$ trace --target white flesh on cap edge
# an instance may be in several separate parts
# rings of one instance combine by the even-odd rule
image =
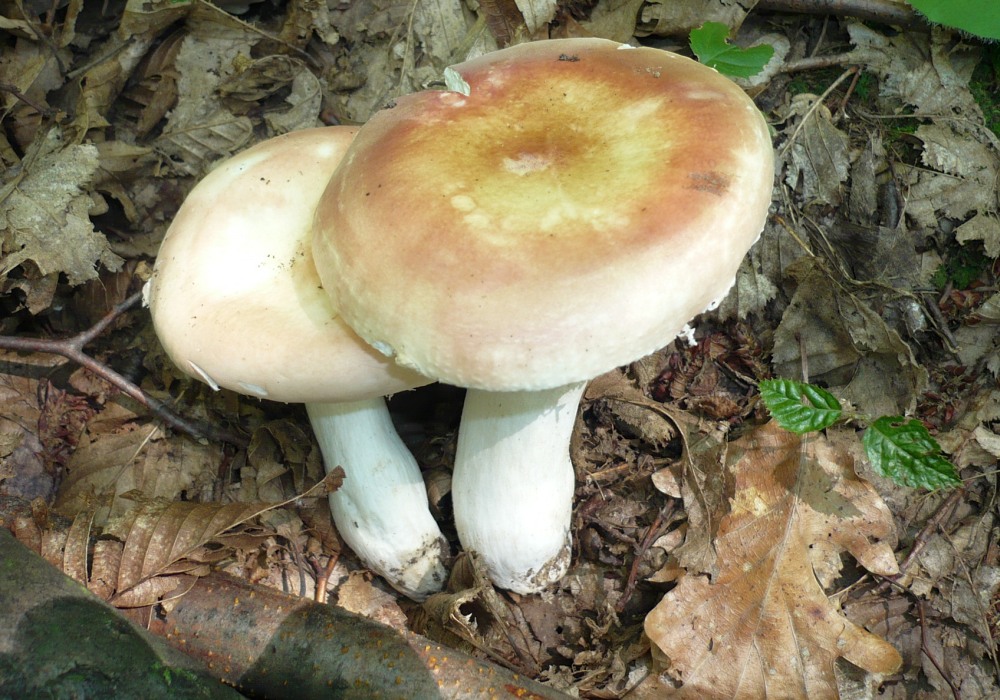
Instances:
[[[500,587],[522,594],[537,593],[560,579],[569,567],[571,551],[570,531],[575,477],[569,454],[569,444],[585,382],[547,390],[498,392],[470,389],[466,396],[458,440],[452,484],[452,495],[456,528],[464,548],[479,553],[492,581]]]
[[[420,600],[441,589],[446,576],[442,561],[447,553],[447,545],[428,509],[426,492],[419,467],[396,432],[384,400],[379,398],[347,403],[309,403],[306,408],[328,472],[338,466],[344,467],[346,475],[342,486],[329,497],[331,512],[340,536],[361,560],[410,598]]]

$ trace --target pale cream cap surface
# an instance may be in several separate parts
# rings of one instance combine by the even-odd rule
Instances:
[[[377,397],[428,383],[428,379],[395,364],[360,340],[338,316],[322,288],[312,262],[309,239],[314,209],[330,177],[358,129],[351,127],[331,127],[294,132],[267,140],[220,164],[191,191],[165,235],[146,294],[160,342],[181,370],[201,380],[245,394],[286,402],[345,402]]]
[[[364,124],[318,206],[314,254],[323,284],[350,325],[367,341],[396,357],[400,363],[446,383],[488,390],[540,389],[585,380],[651,352],[671,341],[688,321],[727,293],[742,259],[763,228],[772,190],[773,154],[768,129],[760,112],[738,86],[709,68],[681,56],[656,49],[627,47],[602,39],[568,39],[523,44],[456,65],[470,92],[427,91],[402,97]]]

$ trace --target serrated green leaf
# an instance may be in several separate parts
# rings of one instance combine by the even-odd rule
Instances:
[[[784,379],[762,380],[759,385],[761,397],[771,414],[781,427],[793,433],[800,434],[822,430],[836,422],[842,414],[842,408],[838,400],[831,394],[823,389],[810,384]]]
[[[689,39],[691,48],[701,63],[714,68],[724,75],[746,78],[758,74],[773,56],[774,48],[767,43],[748,48],[743,48],[731,45],[727,42],[729,30],[726,25],[718,22],[706,22],[700,27],[691,31]]]
[[[947,26],[958,28],[977,36],[1000,40],[1000,2],[979,0],[908,0],[910,4],[933,22]]]
[[[862,442],[869,459],[878,473],[906,486],[932,490],[956,486],[962,483],[953,464],[942,456],[940,446],[919,421],[896,416],[880,418],[873,422],[864,433]]]

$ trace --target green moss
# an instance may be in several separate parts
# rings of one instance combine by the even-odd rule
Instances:
[[[843,68],[836,67],[810,71],[806,71],[797,75],[789,82],[788,91],[793,95],[806,93],[821,94],[834,82],[838,79],[843,72]],[[850,81],[845,81],[838,89],[845,89]]]
[[[970,91],[984,113],[985,124],[1000,138],[1000,81],[1000,45],[989,45],[984,48],[984,56],[974,71],[970,85]]]
[[[983,275],[992,264],[992,260],[985,255],[980,244],[972,243],[960,246],[957,242],[949,246],[945,254],[945,262],[941,264],[931,277],[932,283],[938,291],[943,290],[950,281],[954,289],[961,290],[967,289]]]
[[[875,97],[877,87],[877,83],[875,77],[871,73],[862,71],[855,86],[854,91],[856,95],[862,102],[867,103]]]

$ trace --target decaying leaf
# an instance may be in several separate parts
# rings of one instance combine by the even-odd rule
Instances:
[[[676,697],[725,698],[837,698],[834,664],[840,656],[872,674],[890,674],[903,663],[893,646],[846,619],[824,592],[815,572],[839,558],[839,550],[849,551],[866,569],[887,576],[899,572],[893,553],[895,531],[891,514],[872,487],[855,476],[851,455],[821,437],[804,440],[780,429],[772,422],[731,443],[726,461],[729,509],[719,525],[715,543],[718,573],[710,578],[690,571],[647,617],[644,629],[657,650],[662,676],[646,682],[664,690],[679,682]]]
[[[92,201],[86,192],[98,168],[97,149],[92,145],[64,145],[61,130],[54,128],[44,137],[36,140],[22,161],[20,171],[10,171],[0,193],[0,251],[3,255],[0,265],[0,279],[15,268],[29,262],[35,267],[27,272],[32,279],[64,272],[72,286],[97,278],[99,266],[116,271],[123,261],[109,249],[107,239],[95,230],[88,216]]]
[[[969,79],[980,57],[979,50],[971,45],[960,43],[952,32],[938,28],[929,34],[907,32],[888,35],[860,22],[850,22],[847,27],[852,43],[856,46],[851,55],[860,63],[879,76],[879,88],[881,96],[912,105],[925,115],[969,116],[978,113],[981,119],[981,111],[968,88]]]
[[[208,574],[212,565],[248,543],[232,528],[287,503],[193,503],[150,498],[135,490],[124,495],[123,500],[136,501],[131,509],[108,522],[99,539],[91,544],[91,531],[94,527],[95,510],[80,512],[66,531],[45,531],[41,533],[41,553],[52,564],[118,607],[140,607],[153,604],[165,597],[176,597],[192,586],[196,578]],[[339,487],[343,477],[343,470],[335,470],[308,493],[321,496]]]
[[[606,38],[624,43],[629,42],[636,33],[637,18],[642,7],[646,4],[645,0],[597,0],[588,18],[580,23],[584,30],[591,35]]]
[[[496,43],[498,48],[506,48],[527,34],[524,17],[514,0],[482,0],[479,4],[480,12],[489,31]]]
[[[529,34],[538,30],[548,23],[553,19],[556,9],[557,4],[556,0],[516,0],[517,7],[521,12],[528,30]]]
[[[971,465],[990,469],[1000,458],[1000,437],[993,427],[1000,418],[1000,397],[986,393],[985,395],[963,397],[970,402],[968,409],[959,421],[948,430],[938,434],[937,439],[943,450],[950,454],[953,462],[961,471]]]
[[[900,415],[912,411],[917,397],[927,384],[927,371],[916,362],[912,350],[870,305],[847,286],[832,285],[830,274],[813,258],[797,263],[793,271],[799,281],[799,285],[775,332],[773,359],[777,376],[801,378],[802,356],[804,351],[811,380],[822,378],[838,397],[846,399],[872,415]]]
[[[245,541],[228,531],[253,517],[283,504],[251,503],[184,503],[142,498],[141,494],[135,494],[141,501],[124,515],[111,521],[103,532],[94,527],[94,511],[81,512],[66,529],[40,529],[36,523],[30,527],[36,532],[37,550],[48,562],[89,589],[94,594],[121,608],[141,607],[182,594],[193,585],[196,579],[209,573],[209,565],[229,556]]]
[[[691,30],[708,21],[720,22],[734,29],[739,27],[749,11],[757,3],[742,0],[653,0],[643,7],[639,19],[636,34],[642,36],[650,34],[664,36],[687,36]]]
[[[775,298],[778,292],[775,281],[782,279],[788,266],[807,253],[799,242],[794,239],[787,230],[773,220],[769,220],[760,238],[739,267],[735,284],[715,312],[721,320],[736,318],[746,319],[751,314],[761,312],[769,301]]]
[[[105,534],[122,542],[123,551],[115,585],[117,595],[123,595],[139,584],[155,576],[168,573],[171,566],[195,553],[201,547],[228,529],[258,514],[269,506],[265,504],[205,504],[143,500],[138,506],[121,517],[109,522]]]
[[[922,160],[927,167],[904,172],[908,187],[906,215],[930,230],[936,228],[939,214],[958,219],[973,218],[959,240],[980,239],[984,241],[991,256],[1000,255],[1000,240],[994,216],[981,219],[978,215],[995,215],[998,204],[996,184],[1000,163],[996,153],[1000,141],[986,125],[982,110],[969,89],[969,81],[981,55],[977,48],[956,38],[954,33],[937,27],[930,35],[916,34],[885,36],[857,22],[847,26],[855,47],[853,54],[867,65],[865,69],[879,75],[881,97],[912,105],[921,116],[933,118],[933,123],[922,124],[915,133],[924,145]]]
[[[463,553],[457,558],[445,590],[430,596],[422,607],[418,627],[434,638],[446,639],[448,644],[457,648],[491,648],[504,643],[510,614],[500,595],[488,579],[484,565],[475,553]]]
[[[98,498],[111,499],[129,490],[139,489],[152,498],[177,498],[183,493],[192,494],[209,493],[210,481],[214,476],[212,468],[218,458],[210,447],[189,441],[177,444],[167,440],[159,429],[127,427],[119,432],[103,432],[92,425],[81,438],[78,447],[68,459],[66,473],[54,506],[60,513],[71,517],[93,506]],[[128,508],[130,504],[116,499],[111,509],[111,515],[118,515]],[[97,523],[102,524],[107,512],[103,509]]]
[[[822,104],[817,105],[818,96],[804,93],[796,96],[792,99],[789,116],[795,116],[787,152],[788,162],[785,178],[790,187],[800,187],[805,204],[840,204],[844,197],[843,183],[848,179],[850,163],[848,136],[834,125],[830,111]]]
[[[220,85],[235,72],[234,66],[248,63],[251,45],[244,33],[228,28],[217,27],[218,35],[204,38],[191,34],[183,40],[176,59],[176,68],[179,73],[178,84],[178,107],[170,113],[164,131],[155,142],[156,148],[171,157],[181,171],[194,175],[200,175],[207,164],[230,154],[246,146],[252,136],[253,124],[248,117],[235,115],[222,104],[217,94]]]
[[[973,240],[981,240],[987,255],[992,258],[1000,258],[1000,219],[995,215],[979,213],[960,226],[956,231],[956,240],[963,243]]]
[[[908,196],[907,214],[931,229],[937,226],[938,213],[961,220],[980,212],[995,212],[997,207],[996,181],[1000,170],[1000,159],[996,154],[995,146],[985,143],[949,125],[928,124],[918,127],[916,134],[924,144],[922,159],[927,168],[909,171],[910,190]],[[979,236],[972,230],[966,231],[965,238],[983,238],[996,246],[996,233],[992,237],[985,227]]]

